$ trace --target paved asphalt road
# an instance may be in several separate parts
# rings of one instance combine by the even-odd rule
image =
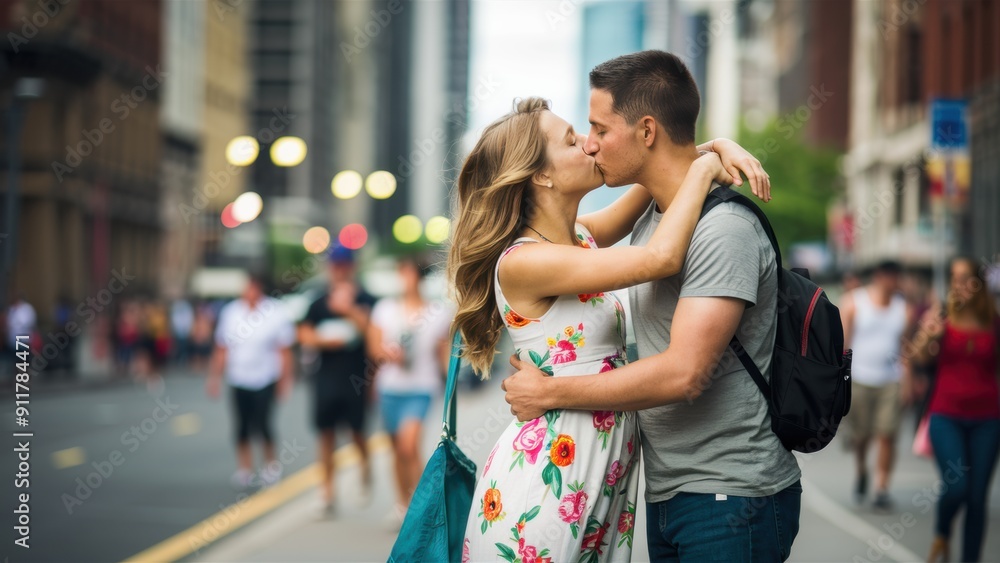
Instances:
[[[14,476],[17,462],[12,452],[16,439],[8,434],[6,459],[0,465],[9,470],[3,511],[7,514],[3,554],[13,561],[120,561],[185,529],[239,500],[238,493],[229,483],[235,464],[227,395],[215,402],[205,396],[202,378],[178,375],[167,378],[163,394],[155,398],[143,387],[128,383],[96,389],[36,390],[32,392],[29,429],[34,432],[30,446],[30,550],[13,545]],[[309,427],[307,388],[299,384],[287,402],[278,406],[276,421],[279,439],[287,453],[285,472],[290,474],[314,461],[314,437]],[[8,428],[15,428],[11,395],[2,395],[3,417]]]

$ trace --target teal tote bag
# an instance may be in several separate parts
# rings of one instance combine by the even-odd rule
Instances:
[[[389,563],[420,562],[461,562],[464,536],[475,487],[476,465],[464,455],[456,444],[456,383],[460,366],[459,353],[461,341],[460,334],[456,334],[453,344],[444,398],[443,429],[438,445],[427,464],[413,496],[399,534],[388,559]]]

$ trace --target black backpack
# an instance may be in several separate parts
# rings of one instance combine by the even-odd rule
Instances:
[[[746,197],[727,187],[712,190],[706,201],[701,217],[723,202],[737,203],[753,211],[761,223],[770,241],[776,255],[778,296],[776,309],[777,325],[775,345],[772,359],[770,384],[765,380],[757,366],[735,336],[729,345],[767,400],[773,431],[787,449],[807,453],[815,452],[826,446],[835,436],[841,420],[849,411],[851,400],[851,350],[844,351],[844,332],[838,308],[831,303],[822,288],[811,281],[807,269],[782,269],[781,255],[772,227],[763,212]]]

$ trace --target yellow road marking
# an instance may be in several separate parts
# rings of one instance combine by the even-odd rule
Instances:
[[[154,562],[159,563],[179,560],[228,535],[289,501],[316,484],[319,478],[319,466],[315,462],[270,487],[257,493],[220,511],[188,529],[173,536],[127,559],[124,563],[143,562]],[[351,444],[335,450],[334,457],[338,469],[358,463],[360,455],[355,445]],[[380,432],[370,437],[368,443],[370,455],[389,448],[392,442],[387,434]]]
[[[186,413],[175,417],[171,419],[171,428],[175,436],[184,436],[196,434],[201,430],[201,421],[200,416],[196,413]]]
[[[51,456],[53,464],[57,469],[64,469],[84,464],[86,457],[83,448],[79,447],[73,447],[66,449],[60,450],[52,453]]]

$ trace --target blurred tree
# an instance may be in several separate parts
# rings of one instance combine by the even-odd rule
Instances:
[[[760,131],[752,131],[745,127],[741,128],[739,143],[758,158],[771,179],[773,200],[762,206],[775,231],[783,257],[789,256],[789,249],[794,244],[804,242],[827,241],[827,207],[841,185],[840,165],[841,154],[833,150],[811,147],[803,141],[801,129],[779,126],[776,122],[772,122]]]

